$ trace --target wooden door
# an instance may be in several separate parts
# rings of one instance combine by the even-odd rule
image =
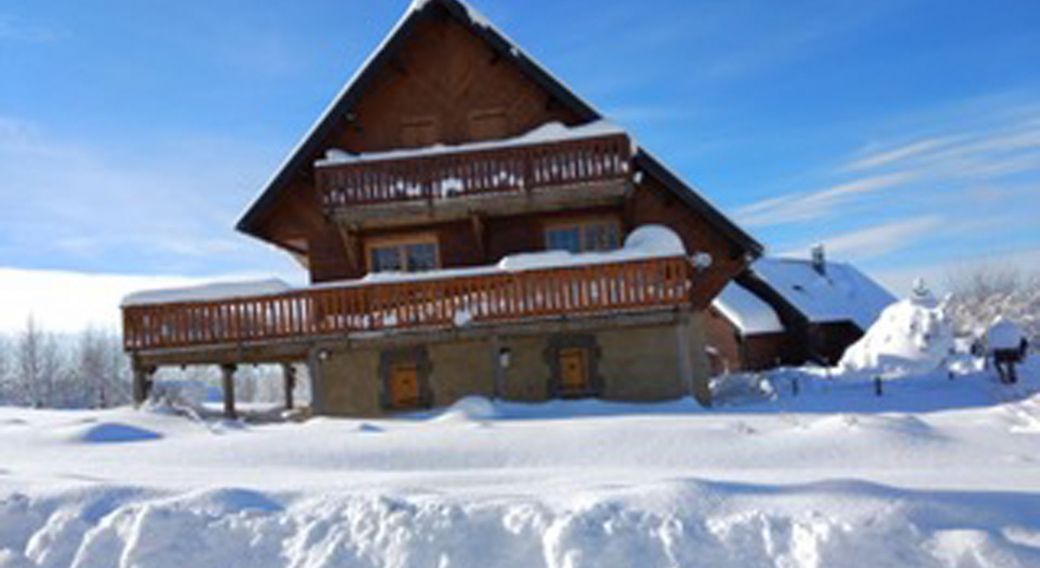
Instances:
[[[587,391],[588,383],[588,374],[586,350],[582,348],[565,348],[560,350],[559,357],[561,388],[565,394],[579,394]]]
[[[401,363],[393,366],[391,370],[390,393],[390,400],[393,408],[413,408],[419,406],[419,385],[417,364],[411,363]]]

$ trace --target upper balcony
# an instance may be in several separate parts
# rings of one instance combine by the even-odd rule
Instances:
[[[546,125],[518,138],[453,146],[443,146],[358,155],[335,151],[316,163],[316,179],[326,213],[340,221],[359,228],[455,219],[477,214],[500,215],[619,203],[630,188],[632,143],[623,130],[602,121],[570,129],[556,123]]]

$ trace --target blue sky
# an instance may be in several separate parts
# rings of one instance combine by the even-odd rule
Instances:
[[[937,278],[962,265],[985,261],[1040,267],[1040,3],[1032,0],[664,1],[597,3],[573,0],[479,0],[474,4],[575,91],[620,124],[776,253],[804,253],[813,242],[826,241],[833,257],[852,260],[899,291],[918,273]],[[146,275],[278,274],[303,279],[286,255],[233,232],[234,222],[292,146],[404,10],[408,1],[212,1],[200,2],[35,0],[0,4],[0,267]]]

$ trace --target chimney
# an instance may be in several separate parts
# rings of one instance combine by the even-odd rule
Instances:
[[[811,248],[812,265],[814,270],[821,275],[826,275],[826,266],[824,246],[823,244],[816,244]]]

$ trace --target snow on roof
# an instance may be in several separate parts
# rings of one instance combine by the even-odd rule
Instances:
[[[503,257],[497,264],[468,268],[430,270],[419,272],[385,272],[371,273],[360,279],[327,282],[310,286],[309,289],[340,288],[362,286],[370,284],[406,282],[485,275],[499,273],[620,262],[686,255],[685,248],[680,237],[668,228],[660,225],[646,225],[638,228],[628,235],[622,248],[610,251],[574,253],[556,250],[514,254]],[[279,279],[269,279],[256,281],[215,283],[199,286],[146,291],[130,294],[123,299],[121,306],[133,306],[153,304],[231,299],[284,293],[296,289]],[[703,257],[708,253],[698,252],[696,256]]]
[[[868,277],[847,263],[826,262],[823,274],[817,272],[810,260],[764,257],[752,264],[751,269],[756,276],[767,284],[813,323],[850,321],[863,330],[868,329],[878,317],[884,308],[897,300],[890,293]]]
[[[531,145],[548,142],[582,139],[617,134],[626,134],[624,129],[606,120],[597,120],[584,125],[569,127],[559,122],[548,122],[524,134],[510,138],[469,143],[458,145],[446,145],[438,144],[426,147],[394,150],[381,152],[353,154],[340,149],[327,149],[325,158],[316,161],[315,165],[320,167],[362,162],[410,158],[460,152],[466,152]]]
[[[743,335],[748,335],[783,332],[784,328],[778,316],[770,305],[736,282],[731,281],[714,300],[712,305],[737,327]]]
[[[991,350],[996,350],[1019,349],[1022,341],[1025,336],[1021,328],[1015,323],[1000,316],[998,316],[986,333],[987,345]]]
[[[377,283],[393,283],[487,275],[498,273],[611,263],[678,256],[684,256],[686,251],[681,239],[669,228],[658,225],[645,225],[638,228],[628,235],[622,248],[616,250],[575,253],[557,250],[513,254],[503,257],[497,264],[467,268],[430,270],[419,272],[384,272],[370,273],[360,279],[322,283],[313,287],[346,287]]]
[[[221,300],[283,293],[293,289],[290,285],[279,279],[265,279],[256,281],[222,282],[189,287],[152,290],[133,293],[124,297],[121,306],[135,306],[152,304],[217,300]]]

